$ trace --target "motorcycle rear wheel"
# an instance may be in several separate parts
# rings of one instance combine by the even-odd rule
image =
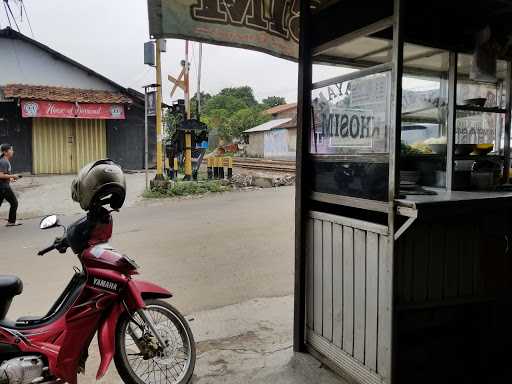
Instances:
[[[168,342],[168,347],[157,356],[149,357],[144,355],[139,347],[141,342],[142,332],[138,325],[145,323],[137,313],[132,318],[126,313],[121,317],[116,330],[116,350],[114,360],[118,372],[125,384],[187,384],[191,379],[195,366],[196,352],[194,339],[188,323],[180,313],[172,306],[163,300],[145,300],[146,306],[145,312],[152,320],[161,338]],[[147,333],[151,332],[146,325]],[[139,344],[137,346],[135,338]]]

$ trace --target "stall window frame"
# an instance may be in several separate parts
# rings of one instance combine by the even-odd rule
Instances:
[[[311,91],[328,86],[374,75],[389,72],[391,78],[390,87],[387,91],[391,96],[388,101],[386,121],[388,128],[388,151],[386,155],[389,170],[388,175],[388,186],[387,201],[382,201],[356,197],[311,191],[309,191],[309,198],[314,201],[356,208],[385,213],[391,216],[394,208],[394,201],[399,184],[399,174],[397,174],[399,159],[395,149],[400,149],[400,139],[396,145],[396,137],[400,137],[402,84],[403,68],[403,35],[399,27],[398,17],[400,17],[400,12],[396,12],[400,1],[395,0],[395,14],[377,21],[369,25],[346,34],[320,45],[312,50],[311,65],[316,57],[322,63],[322,53],[333,47],[392,28],[393,36],[391,47],[392,54],[390,61],[363,68],[359,67],[357,71],[337,76],[309,84],[308,97],[311,98]],[[312,161],[317,155],[311,154],[306,146],[307,161]],[[331,157],[337,159],[345,157],[339,155],[320,155],[324,159]],[[362,161],[372,156],[364,156],[354,155],[353,158]],[[310,121],[306,129],[312,129]],[[340,65],[347,65],[342,59]],[[396,104],[398,111],[393,110]],[[394,220],[388,219],[388,224]],[[399,56],[400,62],[396,63]],[[310,99],[308,105],[312,104]],[[350,156],[346,156],[347,161]]]

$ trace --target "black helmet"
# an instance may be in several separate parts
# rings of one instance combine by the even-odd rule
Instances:
[[[126,186],[125,177],[120,166],[109,159],[103,159],[88,164],[81,169],[76,177],[73,181],[71,187],[72,199],[80,204],[81,208],[87,211],[105,205],[110,204],[111,208],[116,210],[121,208],[124,202],[126,194]]]

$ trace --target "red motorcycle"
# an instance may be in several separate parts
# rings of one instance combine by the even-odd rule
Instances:
[[[101,359],[96,378],[100,379],[107,371],[112,359],[124,383],[131,384],[161,383],[184,384],[190,380],[195,366],[195,345],[192,333],[184,317],[173,307],[163,300],[173,296],[169,291],[150,282],[136,279],[138,266],[131,258],[118,252],[107,244],[112,234],[112,212],[103,207],[95,209],[66,229],[54,214],[45,218],[40,223],[40,229],[64,227],[64,236],[56,238],[52,245],[37,254],[43,255],[55,249],[64,254],[69,247],[77,254],[83,269],[77,270],[67,287],[44,317],[22,317],[13,322],[5,318],[13,297],[22,293],[22,283],[19,278],[12,276],[0,276],[0,384],[59,383],[77,384],[77,374],[84,372],[89,346],[96,332],[98,340]]]

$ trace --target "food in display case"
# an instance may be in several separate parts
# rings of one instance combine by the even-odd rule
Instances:
[[[423,144],[429,146],[431,150],[433,153],[445,155],[447,151],[447,140],[446,136],[441,136],[443,137],[431,138],[430,138],[424,141]]]

